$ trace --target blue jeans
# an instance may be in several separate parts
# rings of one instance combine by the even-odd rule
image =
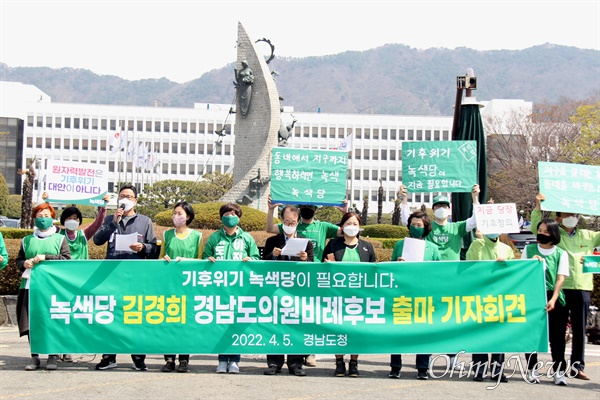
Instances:
[[[430,354],[416,354],[416,367],[418,371],[423,369],[427,370],[429,367]],[[402,368],[402,356],[399,354],[392,354],[391,359],[390,366],[393,367]]]
[[[218,361],[221,362],[223,361],[228,363],[233,362],[239,363],[241,358],[241,355],[237,354],[238,355],[229,355],[219,354],[218,357]]]

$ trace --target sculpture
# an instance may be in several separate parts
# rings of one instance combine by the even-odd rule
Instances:
[[[292,116],[293,120],[292,124],[287,126],[284,125],[283,120],[281,120],[280,128],[278,132],[278,146],[283,147],[287,146],[287,141],[290,136],[291,136],[293,128],[297,120]]]
[[[254,82],[254,76],[253,71],[249,68],[248,63],[246,60],[241,61],[242,69],[238,70],[234,68],[236,80],[234,83],[234,87],[237,89],[237,93],[241,112],[241,114],[244,118],[248,113],[250,105],[252,93],[252,85]]]

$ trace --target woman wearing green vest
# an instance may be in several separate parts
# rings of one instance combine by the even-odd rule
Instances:
[[[566,362],[564,356],[566,344],[565,339],[566,328],[568,320],[568,312],[565,306],[564,295],[561,290],[565,277],[569,275],[569,262],[567,252],[555,246],[560,242],[559,224],[554,220],[550,219],[544,219],[537,225],[537,238],[538,244],[532,244],[525,246],[521,259],[534,258],[544,262],[547,297],[548,301],[546,307],[548,314],[549,339],[553,364],[554,379],[555,385],[566,386]],[[540,375],[536,369],[537,360],[537,353],[526,355],[528,366],[528,381],[538,384]]]
[[[195,215],[193,208],[188,202],[183,201],[176,204],[173,211],[173,224],[175,228],[164,232],[163,237],[163,244],[161,247],[161,255],[163,259],[170,263],[172,261],[178,262],[184,259],[201,259],[204,247],[202,239],[202,233],[196,230],[190,229],[189,226],[194,219]],[[188,372],[189,364],[189,354],[179,354],[179,365],[175,368],[176,354],[164,355],[166,363],[161,370],[163,372],[171,372],[175,370],[182,373]]]
[[[323,252],[323,262],[375,262],[376,258],[375,253],[371,244],[363,240],[359,239],[360,223],[360,219],[358,215],[352,212],[347,212],[343,216],[339,225],[342,229],[344,236],[330,240]],[[346,370],[343,354],[336,354],[336,367],[334,376],[339,377],[345,376]],[[348,376],[353,377],[358,377],[359,373],[357,364],[358,354],[352,354],[349,364]]]
[[[8,259],[8,254],[4,240],[2,235],[0,232],[0,270],[4,268],[8,264],[9,258]]]
[[[56,213],[49,203],[42,203],[33,209],[32,214],[36,228],[33,234],[24,237],[16,261],[17,268],[24,272],[17,298],[17,314],[20,336],[30,336],[29,317],[29,276],[31,269],[41,262],[47,260],[67,260],[71,258],[68,245],[65,236],[57,234],[53,223]],[[31,359],[24,369],[28,371],[38,369],[40,365],[39,354],[31,353]],[[52,353],[48,357],[46,370],[57,370],[58,355]]]

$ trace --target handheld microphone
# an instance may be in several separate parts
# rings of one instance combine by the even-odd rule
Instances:
[[[126,204],[123,203],[119,204],[118,208],[125,210],[123,209],[125,209],[125,205]]]

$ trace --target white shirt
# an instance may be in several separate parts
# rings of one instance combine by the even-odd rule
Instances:
[[[568,253],[564,250],[560,258],[558,267],[557,274],[566,276],[570,276],[569,269],[569,264]],[[542,255],[547,256],[552,255],[556,250],[556,246],[554,246],[550,249],[543,249],[538,243],[538,250]],[[524,259],[530,258],[527,254],[527,246],[523,250],[521,258]],[[544,259],[544,268],[546,268],[546,263]]]

